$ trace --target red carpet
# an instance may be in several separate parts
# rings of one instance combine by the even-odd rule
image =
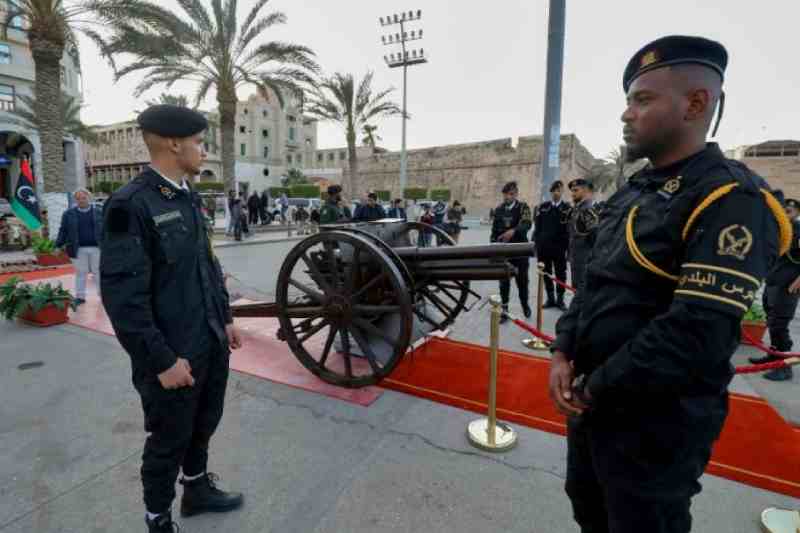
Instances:
[[[4,283],[9,279],[13,277],[19,277],[26,281],[38,280],[63,276],[71,274],[74,274],[74,267],[67,265],[62,267],[58,267],[51,269],[17,273],[8,273],[0,274],[0,284]],[[72,289],[66,282],[64,286],[72,290]],[[70,278],[68,283],[72,283],[72,278]]]
[[[716,445],[708,473],[754,486],[800,498],[800,433],[787,423],[763,399],[731,394],[730,413],[720,440]],[[445,339],[433,339],[404,360],[383,384],[389,388],[480,413],[486,413],[488,389],[489,355],[487,348]],[[549,359],[501,351],[498,375],[498,417],[504,420],[562,435],[566,433],[565,418],[557,412],[548,395]]]
[[[278,328],[278,319],[254,318],[237,318],[236,323],[242,333],[244,347],[231,353],[230,369],[246,374],[364,406],[369,406],[384,393],[380,387],[370,387],[359,389],[345,389],[328,384],[318,379],[299,363],[289,350],[287,344],[278,340],[275,334]],[[77,311],[70,313],[70,324],[108,335],[114,336],[113,330],[100,300],[92,277],[90,276],[87,289],[87,302],[79,307]],[[47,281],[60,282],[72,292],[74,285],[74,276],[61,276]]]

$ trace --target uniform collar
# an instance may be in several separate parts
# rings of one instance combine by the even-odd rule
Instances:
[[[166,176],[154,167],[155,166],[150,165],[149,168],[156,174],[170,185],[177,191],[183,190],[188,192],[189,188],[187,182],[185,178],[182,179],[181,185],[179,185],[174,181]]]
[[[503,206],[506,210],[513,210],[517,205],[518,201],[515,200],[512,204],[508,205],[504,201]]]
[[[651,185],[657,188],[661,187],[669,180],[683,174],[689,166],[699,159],[712,158],[725,158],[717,143],[707,143],[704,149],[684,159],[671,164],[667,166],[655,169],[650,164],[630,179],[633,181],[638,181],[645,185]]]

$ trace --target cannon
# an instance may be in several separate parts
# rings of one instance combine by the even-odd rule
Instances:
[[[287,344],[300,363],[324,381],[343,387],[357,388],[377,383],[390,374],[414,342],[432,331],[445,329],[482,298],[470,288],[470,281],[508,279],[517,272],[508,259],[533,256],[533,245],[528,243],[457,246],[449,235],[439,228],[416,222],[387,219],[373,222],[324,225],[319,233],[303,239],[286,256],[279,271],[274,302],[235,305],[232,314],[241,317],[277,317],[280,325],[278,337]]]

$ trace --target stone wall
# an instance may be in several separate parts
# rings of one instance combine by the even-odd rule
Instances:
[[[767,180],[772,188],[782,190],[787,198],[800,199],[800,157],[744,157],[739,160],[745,164],[752,170]]]
[[[539,186],[542,151],[542,135],[519,137],[516,147],[512,144],[512,138],[464,144],[440,146],[408,151],[408,187],[437,188],[450,188],[452,199],[461,201],[471,214],[482,215],[500,202],[502,186],[508,181],[517,180],[522,198],[533,205],[539,203]],[[359,175],[357,192],[360,196],[368,190],[392,190],[392,197],[400,197],[399,176],[400,152],[385,152],[359,157]],[[596,160],[573,134],[561,135],[560,154],[560,175],[563,181],[585,175]]]

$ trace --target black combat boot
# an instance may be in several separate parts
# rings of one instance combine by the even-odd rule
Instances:
[[[532,315],[532,311],[530,307],[527,303],[523,303],[522,307],[523,309],[523,313],[526,319],[530,319]]]
[[[562,311],[566,311],[567,307],[564,301],[564,296],[560,295],[556,303],[556,307]]]
[[[780,359],[775,356],[767,354],[766,356],[762,357],[752,357],[748,358],[749,362],[754,365],[760,365],[778,361]]]
[[[502,313],[500,319],[500,324],[504,324],[505,323],[509,320],[508,311],[508,304],[503,304],[502,307]]]
[[[152,520],[146,517],[146,523],[148,527],[148,533],[177,533],[181,530],[176,523],[172,521],[170,511],[159,515]]]
[[[239,508],[243,503],[243,495],[239,493],[221,491],[215,484],[219,479],[217,475],[212,473],[208,473],[197,479],[188,481],[182,479],[180,483],[184,486],[184,490],[181,505],[181,515],[185,517],[207,512],[226,512]]]
[[[764,374],[764,378],[768,380],[777,382],[784,381],[788,381],[792,380],[793,376],[793,371],[791,366],[774,369]]]

